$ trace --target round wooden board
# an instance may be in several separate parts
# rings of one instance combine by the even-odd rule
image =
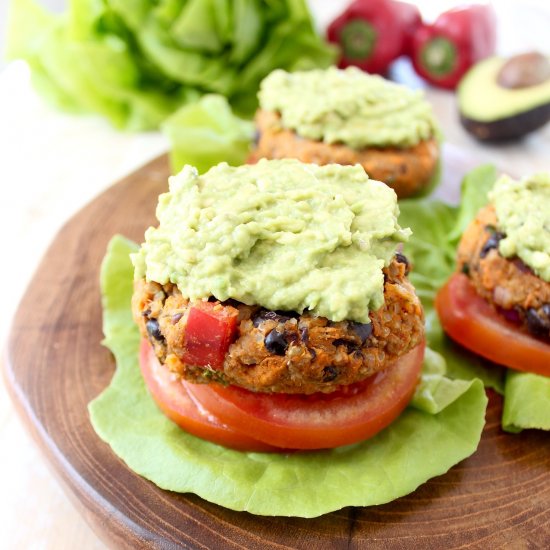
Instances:
[[[181,495],[161,490],[128,469],[92,430],[86,405],[107,386],[116,366],[110,352],[101,345],[101,308],[98,281],[99,267],[110,237],[117,232],[141,242],[145,227],[155,223],[154,213],[157,195],[167,189],[168,161],[162,156],[112,187],[72,218],[57,236],[40,265],[17,312],[7,348],[4,374],[10,393],[24,421],[92,528],[113,548],[357,548],[438,548],[478,547],[543,548],[550,544],[550,441],[546,433],[531,430],[514,436],[500,431],[501,398],[491,393],[486,425],[478,452],[443,475],[428,482],[413,493],[384,506],[364,508],[349,508],[314,519],[263,517],[231,511],[207,502],[194,495]],[[443,182],[437,193],[456,200],[458,182],[473,162],[455,149],[446,147]]]

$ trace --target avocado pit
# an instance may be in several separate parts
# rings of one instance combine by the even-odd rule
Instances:
[[[550,60],[545,56],[538,52],[529,52],[514,56],[504,63],[497,76],[497,83],[502,87],[510,89],[515,89],[526,88],[544,83],[550,78]]]

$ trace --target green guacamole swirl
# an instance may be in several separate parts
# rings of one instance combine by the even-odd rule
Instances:
[[[545,281],[550,282],[550,172],[543,172],[517,181],[507,176],[501,176],[489,194],[489,198],[495,207],[499,228],[507,235],[499,244],[499,251],[505,258],[517,256],[533,270],[535,274]]]
[[[383,267],[388,265],[395,252],[397,244],[408,239],[411,230],[401,228],[397,222],[399,211],[395,192],[381,182],[370,180],[360,166],[316,165],[287,160],[261,160],[258,164],[235,167],[222,163],[200,176],[195,168],[188,166],[169,180],[169,192],[160,196],[157,211],[159,227],[146,230],[144,243],[133,259],[136,277],[161,283],[174,282],[186,298],[203,299],[213,296],[222,301],[231,298],[247,304],[257,304],[272,310],[310,311],[335,321],[347,320],[369,323],[369,312],[383,306]]]
[[[370,75],[354,67],[343,70],[332,67],[326,70],[317,70],[289,73],[277,69],[262,81],[259,93],[261,109],[280,113],[282,127],[295,131],[301,137],[328,143],[343,143],[355,149],[367,147],[411,147],[438,134],[437,126],[430,106],[420,90],[415,91],[375,75]]]

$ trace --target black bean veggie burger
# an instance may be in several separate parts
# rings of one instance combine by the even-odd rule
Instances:
[[[550,376],[550,173],[540,173],[517,181],[507,176],[502,176],[489,194],[489,204],[480,210],[476,217],[464,233],[458,249],[457,271],[440,291],[435,302],[443,327],[450,337],[471,350],[494,362],[514,369]]]
[[[262,82],[259,94],[260,110],[256,113],[257,143],[250,160],[293,158],[322,165],[332,163],[347,165],[360,164],[373,179],[382,181],[393,188],[399,198],[408,197],[426,189],[436,178],[439,158],[438,129],[430,104],[425,100],[421,92],[389,81],[377,75],[369,75],[354,67],[343,70],[332,68],[289,73],[282,70],[275,70]]]
[[[407,275],[409,264],[397,248],[411,233],[397,224],[398,209],[395,192],[381,182],[370,180],[360,166],[314,165],[292,160],[263,160],[256,164],[234,168],[223,163],[201,176],[190,165],[170,180],[170,191],[160,197],[157,212],[159,227],[148,229],[139,252],[133,256],[135,279],[132,310],[142,336],[141,369],[151,394],[164,413],[190,433],[227,446],[245,450],[312,449],[331,448],[361,441],[373,435],[393,421],[409,403],[419,379],[424,352],[423,310]]]

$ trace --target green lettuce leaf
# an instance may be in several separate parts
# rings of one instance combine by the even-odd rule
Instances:
[[[524,429],[535,429],[550,430],[550,378],[530,373],[517,372],[509,369],[506,376],[505,397],[502,420],[503,429],[512,433],[516,433]]]
[[[226,98],[219,95],[205,95],[199,101],[183,107],[168,118],[162,125],[162,131],[167,135],[171,142],[171,164],[173,173],[178,173],[185,164],[193,165],[202,173],[222,161],[236,166],[244,163],[249,152],[250,144],[254,134],[254,124],[250,121],[242,119],[234,115]]]
[[[207,500],[232,509],[262,515],[314,517],[347,506],[364,506],[384,503],[409,493],[430,478],[445,473],[450,467],[475,452],[481,435],[487,399],[481,381],[460,383],[446,379],[444,362],[440,356],[428,353],[427,367],[412,407],[407,408],[397,421],[370,440],[359,444],[326,451],[287,454],[238,452],[199,439],[182,431],[159,411],[147,392],[138,364],[139,333],[131,318],[130,307],[133,273],[129,255],[137,246],[119,235],[111,240],[101,270],[101,284],[103,296],[105,344],[113,351],[117,366],[109,387],[89,405],[91,421],[96,432],[131,469],[165,489],[180,492],[192,492]]]
[[[430,347],[443,355],[446,361],[448,376],[455,379],[467,380],[480,379],[485,385],[504,395],[503,428],[509,431],[518,431],[524,428],[550,429],[550,379],[532,374],[516,372],[491,364],[456,344],[444,334],[434,308],[434,301],[437,291],[455,270],[456,247],[463,232],[482,206],[487,205],[487,194],[497,179],[498,173],[493,165],[482,165],[467,174],[462,183],[462,200],[459,207],[454,207],[439,201],[427,199],[410,199],[400,202],[401,214],[400,225],[412,227],[413,237],[405,246],[405,253],[414,265],[410,277],[425,308],[427,340]]]
[[[8,58],[21,58],[28,62],[36,88],[58,107],[76,112],[93,112],[104,116],[116,127],[133,130],[156,128],[171,113],[204,93],[224,94],[239,112],[250,115],[257,106],[256,94],[260,81],[275,68],[291,70],[304,67],[326,67],[335,59],[335,50],[315,33],[305,0],[283,0],[274,4],[265,0],[157,0],[69,0],[67,12],[59,15],[50,14],[40,7],[36,0],[12,0],[9,11],[7,51]]]
[[[446,376],[447,372],[446,361],[442,355],[429,348],[426,348],[421,381],[417,387],[415,393],[411,402],[411,406],[431,414],[437,414],[461,397],[464,393],[468,391],[473,383],[477,383],[477,379],[471,380],[452,379]]]
[[[448,236],[448,240],[452,243],[458,244],[463,233],[469,224],[475,217],[478,211],[487,204],[488,200],[487,194],[493,186],[499,174],[495,166],[489,164],[482,165],[469,172],[464,178],[461,187],[461,203],[456,214],[456,221]]]

